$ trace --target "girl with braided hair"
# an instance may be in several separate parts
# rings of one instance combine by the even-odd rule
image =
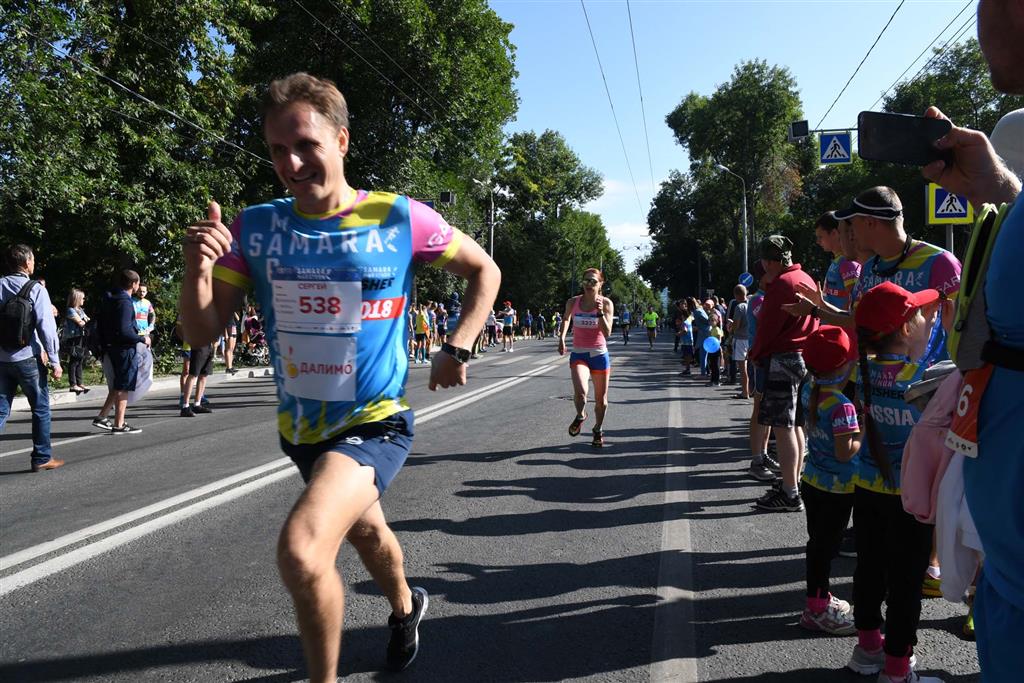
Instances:
[[[859,352],[856,392],[863,409],[862,422],[866,436],[854,476],[854,522],[858,562],[854,577],[855,625],[859,639],[847,668],[862,674],[879,673],[879,683],[902,682],[941,683],[940,678],[920,677],[911,668],[921,607],[921,577],[927,568],[932,544],[933,526],[922,524],[903,509],[900,493],[900,477],[903,449],[921,412],[904,400],[906,387],[922,378],[925,366],[913,360],[923,356],[938,312],[939,291],[933,289],[912,293],[890,282],[884,282],[864,293],[855,311]],[[882,600],[887,603],[885,639],[880,633]]]

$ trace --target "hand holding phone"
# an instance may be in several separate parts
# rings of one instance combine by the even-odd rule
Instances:
[[[935,143],[952,129],[951,123],[947,119],[878,112],[864,111],[858,115],[858,151],[861,158],[917,166],[925,166],[936,161],[952,162],[952,154],[937,148]]]
[[[985,203],[1000,203],[1013,201],[1021,190],[1020,180],[1000,161],[987,136],[979,131],[954,126],[938,143],[938,148],[946,151],[950,158],[930,163],[922,169],[922,176],[952,192],[966,196],[971,204],[978,207]],[[948,121],[944,114],[934,106],[926,110],[926,117]]]

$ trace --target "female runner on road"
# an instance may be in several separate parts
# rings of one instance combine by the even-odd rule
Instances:
[[[610,367],[610,359],[607,348],[607,338],[611,335],[614,310],[613,301],[599,295],[604,280],[602,272],[595,268],[588,268],[583,275],[583,294],[571,298],[567,301],[563,323],[559,330],[559,352],[562,356],[566,351],[566,336],[571,321],[573,329],[573,340],[570,358],[570,368],[574,391],[574,401],[577,414],[567,430],[572,437],[578,435],[586,418],[586,404],[589,378],[593,380],[595,392],[595,409],[596,421],[593,431],[592,446],[601,448],[604,444],[602,427],[608,403],[607,397]]]

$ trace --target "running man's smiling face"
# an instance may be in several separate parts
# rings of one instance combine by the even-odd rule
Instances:
[[[297,102],[268,113],[265,120],[264,133],[276,174],[288,190],[295,196],[298,208],[304,213],[317,214],[336,209],[345,199],[344,157],[348,152],[349,134],[346,128],[337,129],[309,103]]]

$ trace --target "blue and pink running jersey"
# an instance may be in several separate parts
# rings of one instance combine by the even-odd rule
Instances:
[[[889,281],[913,293],[928,289],[935,289],[954,300],[960,288],[961,264],[952,253],[928,243],[916,241],[893,275],[879,275],[875,271],[885,272],[896,263],[896,259],[889,261],[882,261],[876,256],[868,260],[863,266],[860,277],[852,292],[852,297],[854,308],[862,294],[882,282]],[[926,352],[922,358],[913,360],[923,363],[926,367],[949,357],[946,345],[946,336],[940,315],[936,320]]]
[[[441,267],[456,254],[464,236],[430,208],[407,197],[389,193],[358,191],[342,207],[322,215],[301,214],[290,197],[247,208],[232,222],[232,251],[219,259],[212,274],[218,279],[243,289],[252,284],[264,318],[279,395],[278,426],[283,440],[293,444],[319,443],[357,425],[378,421],[409,408],[403,397],[408,368],[405,315],[413,279],[414,260]]]
[[[841,310],[846,311],[850,310],[850,299],[852,291],[860,276],[861,267],[858,262],[839,255],[830,264],[825,279],[823,295],[824,300]]]
[[[859,454],[846,462],[839,461],[835,455],[835,437],[857,433],[860,429],[855,406],[842,392],[840,385],[820,385],[819,390],[817,415],[810,415],[810,399],[813,388],[813,382],[806,382],[803,388],[801,398],[807,411],[807,439],[808,451],[801,480],[812,487],[831,493],[854,493],[853,477],[858,467]]]

